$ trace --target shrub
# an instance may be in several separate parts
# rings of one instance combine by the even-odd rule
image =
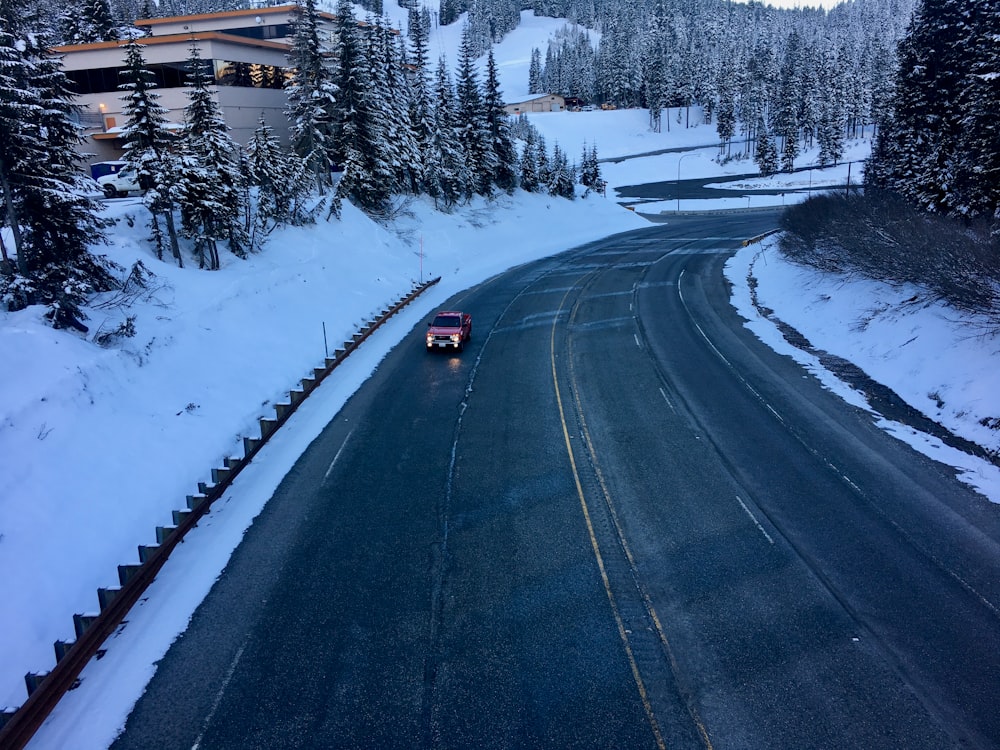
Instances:
[[[985,221],[971,223],[919,211],[893,193],[868,188],[863,195],[824,194],[787,209],[782,218],[781,251],[791,260],[834,273],[859,276],[894,283],[912,283],[926,288],[931,295],[959,310],[986,315],[993,326],[1000,330],[1000,241],[991,236],[989,223]]]

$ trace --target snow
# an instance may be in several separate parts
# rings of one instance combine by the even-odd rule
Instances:
[[[446,216],[423,200],[409,201],[389,227],[379,226],[345,203],[343,220],[275,232],[265,250],[245,261],[224,255],[221,271],[207,272],[155,260],[145,239],[147,214],[137,200],[109,201],[106,214],[116,221],[109,247],[94,248],[127,267],[139,258],[157,277],[130,309],[93,308],[89,338],[45,326],[39,309],[0,314],[0,445],[5,479],[0,495],[0,562],[5,588],[0,606],[0,705],[17,706],[25,699],[23,674],[52,669],[54,640],[73,640],[72,614],[97,610],[96,588],[117,586],[116,565],[137,562],[136,545],[154,543],[154,526],[171,524],[171,514],[226,457],[242,455],[242,437],[259,435],[257,421],[324,360],[326,341],[331,351],[382,308],[406,294],[418,281],[440,275],[442,280],[364,343],[279,431],[172,556],[144,599],[108,644],[106,656],[87,665],[80,688],[68,693],[30,745],[34,748],[105,747],[112,741],[161,657],[187,621],[292,463],[392,348],[450,296],[507,268],[619,231],[647,226],[646,220],[616,204],[614,186],[700,177],[717,182],[719,199],[681,202],[683,211],[798,200],[801,194],[747,197],[738,192],[763,186],[780,190],[843,183],[847,166],[733,184],[726,176],[757,171],[752,161],[719,162],[714,126],[679,126],[675,111],[664,113],[664,133],[650,133],[645,110],[531,115],[550,147],[557,141],[572,159],[596,142],[601,164],[609,194],[573,201],[521,193],[492,202],[479,200]],[[863,398],[822,369],[816,359],[789,346],[751,306],[745,277],[752,264],[760,300],[819,347],[849,359],[958,433],[996,450],[999,434],[977,423],[1000,415],[1000,390],[989,387],[1000,362],[1000,346],[968,317],[937,305],[909,303],[916,290],[828,276],[786,263],[768,243],[741,250],[726,267],[734,288],[733,302],[761,340],[799,360],[852,403],[864,406]],[[565,23],[526,15],[525,24],[495,50],[508,101],[525,98],[530,49]],[[899,437],[957,467],[963,478],[995,501],[1000,501],[998,471],[897,425],[884,424]],[[136,316],[137,335],[104,350],[90,341],[97,330],[114,328],[127,314]],[[436,32],[432,52],[455,60],[460,24]],[[849,143],[848,161],[864,159],[870,142]],[[642,205],[643,212],[674,211],[675,201]],[[622,159],[673,147],[686,151]],[[816,151],[801,155],[798,166],[810,167]]]

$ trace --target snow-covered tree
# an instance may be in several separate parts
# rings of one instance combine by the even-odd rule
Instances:
[[[529,87],[528,89],[530,94],[539,94],[544,93],[544,85],[542,76],[541,53],[538,48],[533,48],[531,54],[529,69]]]
[[[103,223],[97,217],[97,207],[86,195],[89,187],[79,164],[80,135],[74,121],[78,111],[60,60],[50,52],[52,42],[45,28],[28,23],[33,19],[24,7],[11,0],[0,4],[0,157],[0,188],[4,210],[3,220],[11,231],[16,257],[12,259],[4,244],[0,280],[0,294],[9,309],[20,309],[32,303],[49,306],[49,318],[55,327],[72,326],[84,330],[82,307],[91,293],[113,288],[112,263],[89,252],[89,244],[102,242]]]
[[[438,206],[448,210],[459,202],[468,194],[471,177],[466,163],[455,115],[454,91],[448,74],[446,61],[441,57],[436,70],[434,91],[435,97],[435,120],[431,144],[430,161],[427,165],[427,178],[429,191]]]
[[[282,149],[273,129],[266,123],[262,114],[257,128],[246,147],[246,167],[248,185],[257,188],[256,209],[248,229],[251,247],[259,248],[268,234],[276,227],[282,225],[302,225],[311,220],[307,205],[310,193],[308,175],[305,163],[293,152],[289,153]]]
[[[601,176],[596,144],[592,145],[591,149],[588,151],[585,143],[580,164],[580,183],[590,189],[597,190],[603,188],[603,180]]]
[[[337,9],[335,63],[335,81],[338,87],[339,102],[336,111],[333,149],[337,162],[344,166],[343,176],[337,186],[337,197],[348,199],[365,210],[377,214],[385,212],[388,208],[393,186],[393,176],[384,141],[385,123],[379,119],[385,116],[378,108],[377,98],[387,92],[374,90],[372,84],[372,59],[367,55],[369,48],[362,39],[349,1],[341,0]]]
[[[549,194],[555,196],[571,199],[575,198],[575,176],[573,168],[569,165],[567,156],[556,142],[553,148],[553,152],[548,173],[547,188]]]
[[[428,166],[432,157],[432,133],[434,125],[433,98],[429,76],[429,43],[428,39],[430,24],[429,11],[424,7],[419,10],[410,8],[408,22],[408,34],[410,41],[410,63],[412,70],[409,79],[409,121],[418,154],[420,192],[433,192],[427,177]]]
[[[489,196],[492,192],[493,178],[498,166],[498,159],[491,142],[491,136],[486,119],[483,94],[480,86],[470,39],[466,29],[463,33],[459,54],[456,83],[456,119],[466,164],[470,172],[469,197],[474,193]]]
[[[487,74],[484,103],[486,123],[491,139],[492,149],[496,157],[496,166],[493,176],[493,182],[501,191],[510,192],[517,186],[516,168],[517,155],[510,129],[509,118],[504,107],[503,97],[500,91],[497,67],[492,49],[489,50],[487,62]]]
[[[286,113],[289,120],[293,148],[313,175],[318,190],[322,195],[332,184],[331,169],[334,163],[333,111],[337,101],[337,88],[327,60],[326,50],[320,38],[315,0],[305,0],[294,12],[292,47],[288,57],[292,73],[285,85],[288,98]]]
[[[534,131],[529,131],[523,145],[519,171],[519,177],[520,187],[527,192],[538,192],[541,185],[537,155],[536,137]]]
[[[881,127],[865,176],[870,184],[894,190],[926,210],[963,216],[994,215],[998,209],[997,170],[1000,165],[1000,144],[997,140],[996,112],[1000,111],[1000,65],[998,52],[1000,33],[1000,6],[975,0],[925,0],[919,5],[907,34],[899,49],[899,70],[892,102],[892,117]]]
[[[778,155],[776,145],[763,120],[760,120],[757,129],[757,147],[755,157],[756,162],[762,176],[768,177],[774,174],[778,171]]]
[[[151,212],[151,227],[158,257],[162,259],[163,235],[159,225],[160,217],[165,221],[171,253],[179,265],[183,266],[174,220],[174,202],[169,191],[176,177],[171,170],[177,162],[168,155],[175,139],[166,129],[166,110],[160,105],[155,76],[147,67],[142,46],[134,35],[125,47],[125,67],[121,74],[123,81],[118,87],[126,94],[122,97],[125,122],[123,137],[124,143],[124,159],[136,173],[139,185],[145,189],[144,202]]]
[[[239,150],[228,134],[228,128],[211,91],[208,65],[201,55],[197,44],[193,44],[188,61],[188,104],[185,111],[186,128],[183,139],[175,193],[181,212],[184,234],[193,240],[200,267],[215,271],[221,267],[217,241],[228,240],[230,249],[235,255],[244,256],[248,244],[241,219],[245,212],[242,196]]]

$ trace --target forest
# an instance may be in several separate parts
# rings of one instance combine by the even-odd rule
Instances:
[[[141,34],[131,22],[143,18],[242,8],[246,3],[211,0],[83,0],[56,5],[52,0],[0,0],[0,185],[13,253],[1,244],[0,293],[9,310],[45,303],[53,324],[83,326],[81,308],[88,294],[115,286],[117,272],[87,249],[103,236],[97,206],[83,194],[74,91],[51,48],[60,43],[129,40],[122,86],[129,103],[125,157],[145,183],[150,232],[157,251],[184,263],[178,237],[186,239],[200,268],[218,269],[220,241],[239,257],[261,248],[273,226],[337,216],[341,200],[349,200],[377,218],[390,219],[400,195],[429,195],[441,210],[454,210],[472,197],[521,187],[571,198],[578,180],[589,188],[601,182],[597,153],[584,151],[576,164],[557,144],[551,152],[527,121],[507,118],[490,46],[518,25],[523,10],[568,20],[561,33],[532,55],[528,84],[532,92],[558,93],[607,106],[648,108],[652,131],[689,126],[692,112],[716,125],[720,160],[753,157],[764,175],[791,169],[802,147],[818,147],[818,165],[838,163],[847,138],[871,137],[876,145],[866,178],[871,195],[890,190],[921,211],[989,222],[996,237],[1000,164],[996,116],[1000,108],[1000,8],[980,0],[852,0],[829,10],[778,10],[764,4],[709,0],[536,0],[529,8],[509,0],[443,0],[436,10],[413,3],[405,31],[391,29],[379,0],[366,0],[364,20],[343,0],[337,6],[335,42],[329,49],[317,30],[315,0],[305,0],[297,10],[286,85],[292,149],[283,149],[264,123],[244,150],[232,141],[209,92],[210,81],[196,46],[190,50],[187,126],[179,142],[165,131],[163,114],[143,58]],[[429,33],[434,24],[463,23],[462,49],[454,65],[429,59]],[[667,107],[679,113],[674,123],[662,116]]]

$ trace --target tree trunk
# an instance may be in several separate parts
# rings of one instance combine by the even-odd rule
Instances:
[[[183,259],[180,252],[176,229],[174,224],[173,209],[172,204],[168,203],[165,213],[166,221],[171,248],[171,252],[178,263],[179,267],[183,268]]]
[[[14,240],[14,247],[17,258],[17,268],[22,275],[27,277],[30,270],[28,264],[27,253],[24,248],[17,211],[14,204],[5,163],[0,158],[0,188],[3,192],[8,225],[10,226]],[[3,259],[6,265],[10,264],[4,247],[4,254]]]

